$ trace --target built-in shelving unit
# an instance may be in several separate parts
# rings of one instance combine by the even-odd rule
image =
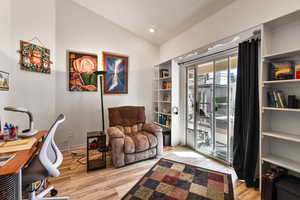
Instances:
[[[300,135],[287,133],[281,132],[267,131],[263,131],[262,134],[264,136],[271,137],[275,138],[289,141],[298,142],[300,143]]]
[[[289,58],[297,56],[300,54],[300,49],[295,49],[297,50],[288,50],[284,52],[276,53],[271,54],[263,56],[264,59],[274,60],[275,59]]]
[[[269,107],[262,107],[263,110],[268,110],[279,111],[294,112],[300,112],[300,109],[290,108],[283,108]]]
[[[290,79],[288,80],[277,80],[267,81],[263,81],[264,84],[276,84],[291,83],[300,83],[300,79]]]
[[[270,154],[269,154],[262,156],[261,159],[266,162],[268,162],[275,165],[285,168],[292,171],[300,173],[300,162],[297,162],[293,160],[291,160],[287,158],[274,155]]]
[[[282,108],[275,107],[271,107],[268,98],[268,91],[280,91],[283,93],[286,100],[288,95],[294,95],[300,100],[300,79],[276,80],[269,80],[269,62],[282,62],[291,61],[296,65],[300,65],[300,12],[294,13],[266,23],[262,27],[262,44],[260,74],[260,138],[260,180],[262,180],[262,174],[270,167],[278,166],[286,169],[293,173],[300,174],[300,125],[299,121],[300,117],[300,108],[289,108],[287,105]]]
[[[171,129],[172,121],[171,117],[172,95],[172,61],[170,60],[168,61],[155,66],[154,68],[153,89],[153,121],[157,124],[164,128]]]

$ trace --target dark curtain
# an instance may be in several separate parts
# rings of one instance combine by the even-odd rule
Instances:
[[[259,40],[252,39],[251,41],[246,41],[239,44],[238,66],[237,73],[237,84],[236,93],[235,114],[234,131],[233,154],[233,166],[240,180],[245,180],[247,187],[256,187],[256,170],[258,158],[259,146],[259,99],[258,76],[258,56]]]

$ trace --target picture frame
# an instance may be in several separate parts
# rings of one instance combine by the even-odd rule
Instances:
[[[97,75],[93,74],[98,70],[98,55],[96,54],[79,52],[71,51],[70,51],[66,54],[68,55],[69,79],[69,91],[76,92],[76,91],[80,92],[84,91],[91,92],[97,92],[98,88],[98,82]]]
[[[30,42],[28,42],[21,40],[20,43],[20,66],[21,70],[50,74],[51,72],[51,65],[52,63],[50,59],[50,49],[44,47]]]
[[[9,89],[9,73],[4,71],[0,71],[0,90],[4,91],[8,91]]]
[[[106,73],[104,77],[104,94],[128,94],[128,70],[129,62],[128,64],[129,57],[124,55],[115,54],[113,53],[103,52],[103,67],[105,72],[106,70]]]

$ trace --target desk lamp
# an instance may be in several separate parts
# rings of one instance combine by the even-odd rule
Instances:
[[[29,117],[29,128],[22,131],[23,132],[18,133],[18,136],[23,137],[21,136],[26,137],[27,137],[35,135],[38,131],[34,129],[33,117],[31,113],[28,109],[24,108],[9,106],[5,107],[4,110],[8,111],[17,112],[26,113]]]
[[[108,72],[104,71],[97,71],[95,72],[94,73],[94,74],[100,77],[100,83],[101,99],[101,104],[102,120],[102,131],[104,131],[104,115],[103,100],[102,80],[103,76]]]

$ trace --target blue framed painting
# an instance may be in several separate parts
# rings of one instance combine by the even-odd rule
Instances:
[[[104,70],[107,72],[104,77],[104,94],[128,94],[128,57],[126,56],[117,55],[103,52],[103,60]]]

